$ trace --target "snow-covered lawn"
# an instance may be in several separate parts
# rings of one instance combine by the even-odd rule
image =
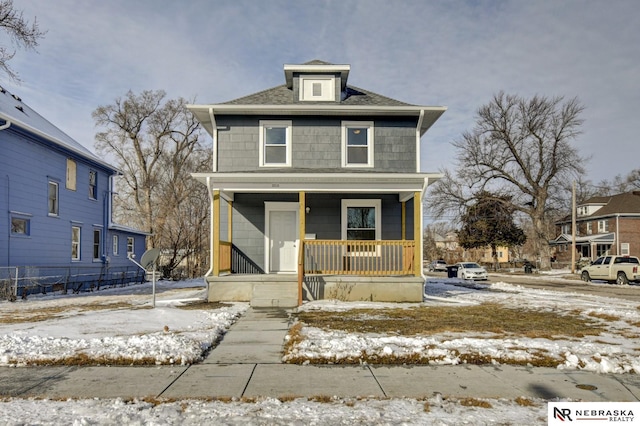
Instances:
[[[357,359],[363,354],[375,358],[406,358],[418,356],[431,359],[430,363],[434,365],[455,365],[461,363],[463,355],[472,355],[476,358],[489,358],[495,362],[499,360],[512,360],[518,363],[527,363],[543,353],[546,358],[558,360],[561,369],[578,369],[602,373],[640,373],[640,311],[637,303],[617,299],[533,289],[502,283],[452,285],[450,280],[433,278],[426,281],[424,306],[453,305],[466,306],[484,303],[496,303],[514,309],[514,316],[521,309],[560,315],[565,314],[579,315],[589,320],[600,322],[607,331],[599,335],[571,336],[550,339],[519,336],[496,337],[490,333],[448,333],[420,336],[384,335],[368,333],[348,333],[341,331],[329,331],[311,327],[304,327],[301,334],[304,340],[294,346],[284,359],[336,360]],[[340,311],[357,308],[395,308],[402,306],[409,308],[417,305],[346,303],[330,300],[306,303],[301,309],[306,311],[321,310]]]
[[[249,305],[241,303],[218,309],[179,309],[178,305],[205,298],[201,280],[177,282],[159,282],[156,309],[148,309],[151,302],[150,283],[80,295],[32,297],[25,301],[0,302],[0,366],[45,363],[80,353],[103,360],[150,359],[158,363],[196,363]],[[517,401],[507,400],[461,401],[436,396],[425,401],[412,399],[315,401],[302,398],[286,401],[269,398],[252,401],[125,401],[120,399],[60,401],[8,398],[0,402],[0,424],[230,424],[443,424],[546,424],[546,400]],[[451,304],[462,306],[489,302],[530,309],[558,312],[575,312],[607,323],[607,331],[604,335],[562,340],[529,339],[516,337],[500,339],[474,335],[390,336],[324,331],[312,328],[302,328],[306,340],[296,349],[311,357],[338,357],[353,351],[379,352],[388,356],[418,350],[440,350],[442,363],[455,364],[459,361],[454,354],[474,351],[498,357],[510,356],[525,357],[529,351],[542,350],[565,360],[560,368],[585,369],[602,373],[640,371],[640,312],[636,303],[616,299],[531,289],[502,283],[480,285],[478,289],[451,285],[448,279],[428,279],[424,305]],[[304,304],[303,310],[343,310],[358,307],[398,307],[387,304],[320,301]],[[43,321],[15,320],[19,317],[35,319],[40,311],[55,316]]]

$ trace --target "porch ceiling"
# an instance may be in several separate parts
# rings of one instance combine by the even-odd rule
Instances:
[[[269,193],[298,192],[303,191],[307,192],[374,193],[398,193],[401,198],[406,200],[413,197],[413,193],[424,191],[428,185],[433,184],[443,176],[438,173],[394,174],[390,173],[238,173],[192,173],[193,177],[208,186],[210,190],[219,190],[227,194],[255,192],[256,193],[271,192]]]

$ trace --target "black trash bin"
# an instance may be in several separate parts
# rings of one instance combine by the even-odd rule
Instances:
[[[528,263],[524,265],[524,273],[527,274],[532,274],[532,270],[533,268],[532,264]]]
[[[447,277],[450,278],[457,278],[458,268],[457,266],[450,265],[446,267],[447,269]]]

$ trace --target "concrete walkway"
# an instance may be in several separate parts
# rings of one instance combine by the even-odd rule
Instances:
[[[638,401],[640,397],[640,377],[636,375],[608,375],[577,371],[566,371],[549,368],[534,368],[507,366],[328,366],[305,366],[282,364],[280,360],[283,342],[289,326],[287,311],[251,309],[233,325],[220,344],[209,355],[203,363],[189,366],[131,367],[50,367],[0,368],[0,397],[82,398],[125,398],[158,397],[173,398],[250,397],[308,397],[317,396],[419,398],[439,393],[445,396],[513,399],[520,396],[549,399],[558,398],[591,401]]]

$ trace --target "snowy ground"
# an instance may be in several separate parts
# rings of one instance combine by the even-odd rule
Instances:
[[[202,355],[249,306],[245,303],[215,310],[177,310],[178,305],[205,297],[201,279],[191,281],[158,283],[156,309],[151,309],[151,283],[64,297],[57,295],[34,297],[13,303],[0,302],[0,318],[33,316],[42,311],[55,312],[56,318],[35,322],[0,323],[0,366],[18,366],[55,360],[79,353],[103,359],[152,359],[159,363],[189,364],[198,361]],[[484,400],[491,408],[468,406],[464,402],[435,396],[426,401],[410,399],[310,401],[302,398],[283,402],[272,398],[256,401],[169,401],[159,404],[155,401],[126,401],[119,399],[58,401],[10,398],[0,401],[0,424],[12,425],[33,424],[244,424],[315,424],[320,425],[351,424],[546,424],[546,401],[533,399],[533,407],[509,400]],[[411,338],[398,336],[355,335],[305,328],[304,332],[317,349],[300,347],[309,357],[346,356],[352,351],[378,351],[387,355],[427,347],[434,342],[444,355],[443,362],[457,364],[453,351],[476,351],[493,355],[527,357],[527,349],[543,349],[566,359],[561,368],[581,368],[602,373],[640,371],[637,349],[640,345],[640,315],[637,304],[622,300],[523,288],[503,283],[487,284],[483,290],[450,285],[451,279],[428,279],[425,304],[470,304],[493,302],[558,312],[580,310],[586,315],[592,313],[609,315],[618,319],[610,322],[608,335],[578,339],[546,341],[542,339],[492,339],[473,336],[436,336]],[[307,304],[302,309],[350,309],[356,307],[388,306],[384,304],[321,301]]]

